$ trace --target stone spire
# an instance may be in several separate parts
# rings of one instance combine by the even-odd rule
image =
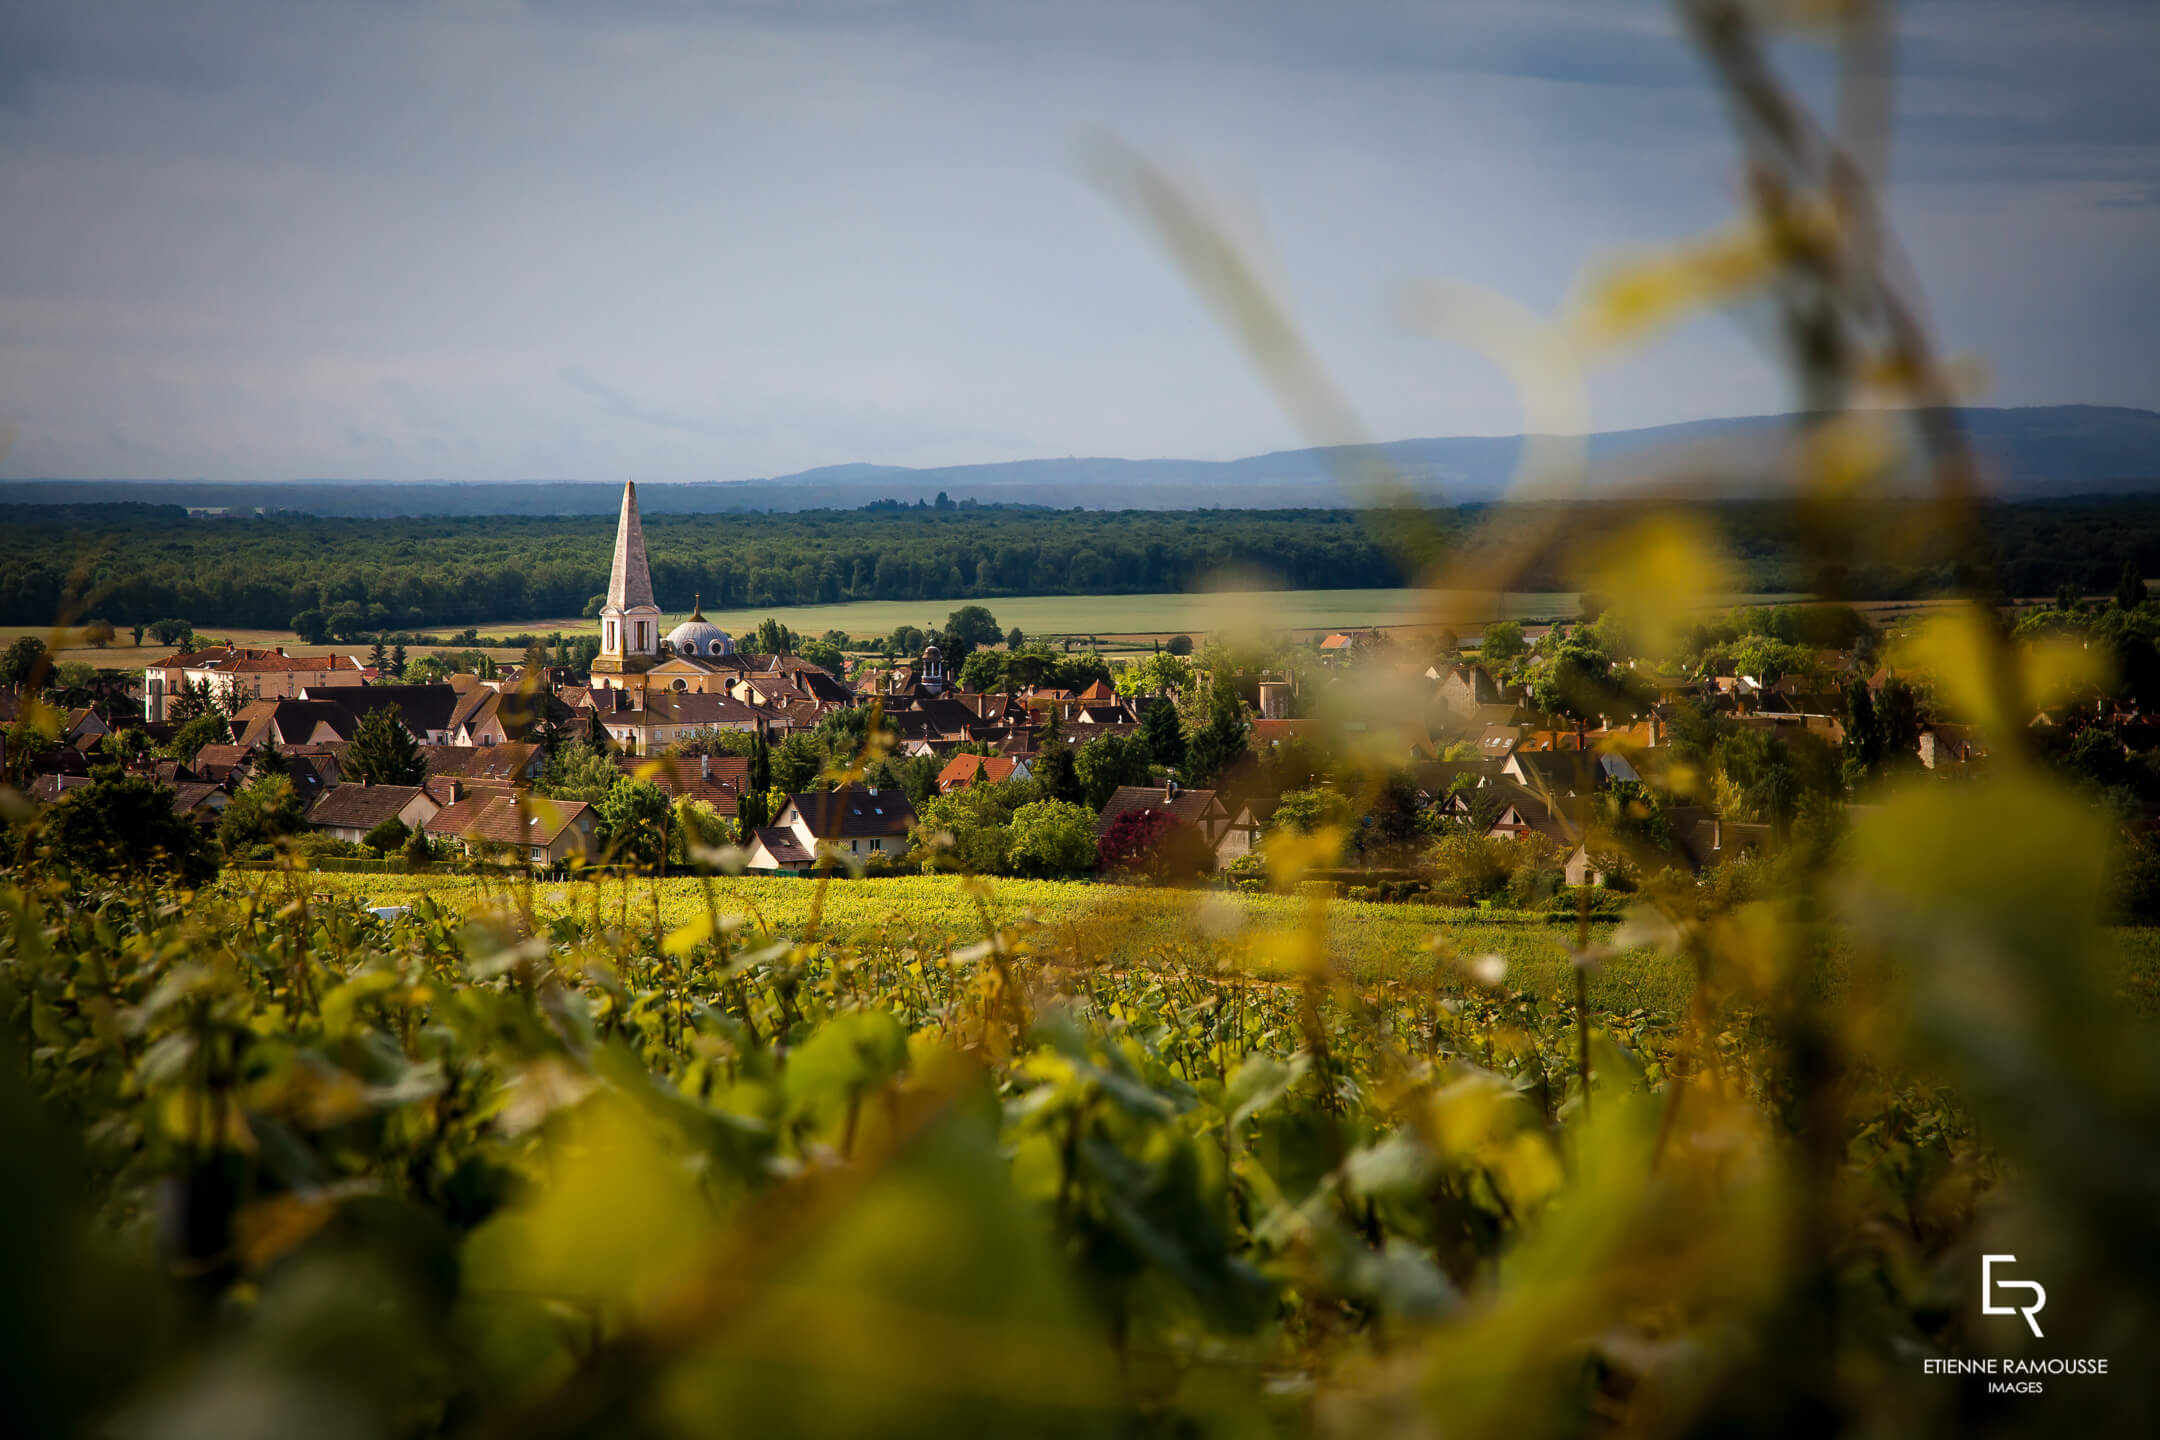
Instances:
[[[607,596],[607,606],[620,611],[655,606],[647,556],[637,504],[634,482],[626,482],[620,515]]]

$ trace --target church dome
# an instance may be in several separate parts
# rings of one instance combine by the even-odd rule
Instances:
[[[703,617],[700,596],[691,616],[668,633],[666,640],[676,655],[707,658],[734,654],[735,646],[732,637]]]

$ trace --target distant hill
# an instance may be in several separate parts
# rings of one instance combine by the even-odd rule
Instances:
[[[929,502],[942,491],[952,502],[1095,509],[1326,508],[1356,503],[1336,478],[1338,466],[1357,453],[1306,449],[1221,461],[1094,458],[1045,459],[923,469],[863,464],[836,465],[761,480],[641,485],[641,505],[648,514],[852,509],[882,501]],[[256,484],[203,481],[84,481],[0,480],[0,504],[73,504],[132,501],[247,512],[259,509],[325,516],[613,514],[620,480],[481,484],[310,480]],[[1993,493],[2019,499],[2160,491],[2160,412],[2120,407],[2054,406],[1961,412],[1985,462]],[[1654,454],[1665,469],[1676,458],[1709,494],[1758,495],[1778,491],[1793,417],[1765,416],[1705,421],[1593,435],[1588,442],[1594,493],[1626,489]],[[1521,436],[1407,439],[1374,446],[1419,501],[1470,504],[1498,498],[1512,479],[1524,440]]]

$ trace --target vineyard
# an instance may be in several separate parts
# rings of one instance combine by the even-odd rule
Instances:
[[[1831,1385],[1776,1344],[1819,1242],[1856,1270],[1837,1301],[1848,1325],[1930,1346],[1961,1327],[1944,1309],[2004,1167],[1964,1104],[1906,1069],[1848,1053],[1838,1104],[1850,1148],[1822,1173],[1809,1168],[1796,1027],[1834,990],[1805,954],[1701,972],[1715,938],[1783,923],[1776,903],[1705,918],[1693,938],[1640,916],[1577,952],[1572,932],[1528,917],[1326,901],[1319,893],[1240,896],[926,878],[872,882],[692,878],[551,884],[496,879],[329,876],[238,871],[192,897],[146,887],[86,893],[29,881],[7,891],[0,987],[30,1049],[7,1064],[6,1139],[9,1268],[27,1326],[11,1335],[11,1392],[28,1433],[295,1434],[334,1414],[350,1434],[1021,1433],[1350,1433],[1436,1405],[1457,1434],[1567,1433],[1670,1413],[1746,1413],[1752,1376]],[[1880,1374],[1863,1378],[1925,1426],[1945,1398]]]

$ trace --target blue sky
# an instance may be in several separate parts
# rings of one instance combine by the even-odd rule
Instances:
[[[1617,0],[1396,3],[670,3],[666,0],[113,4],[10,0],[0,19],[0,421],[16,427],[0,476],[727,480],[850,461],[924,465],[1072,454],[1229,458],[1302,442],[1161,255],[1084,177],[1091,142],[1113,135],[1198,183],[1266,250],[1270,273],[1376,436],[1507,433],[1519,428],[1515,397],[1480,357],[1408,334],[1400,298],[1411,281],[1444,276],[1551,308],[1595,261],[1698,233],[1731,213],[1737,172],[1717,104],[1663,5]],[[2160,404],[2160,105],[2150,95],[2160,4],[1960,0],[1905,7],[1892,209],[1946,348],[1986,360],[1989,404]],[[1784,408],[1788,396],[1747,335],[1714,316],[1684,327],[1597,379],[1593,422],[1604,429]]]

